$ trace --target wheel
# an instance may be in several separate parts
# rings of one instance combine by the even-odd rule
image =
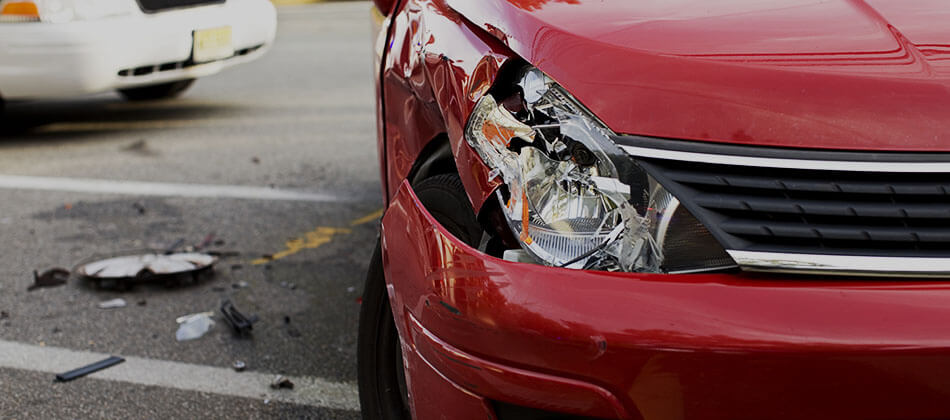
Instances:
[[[364,420],[410,420],[410,414],[401,347],[387,292],[382,263],[381,247],[378,242],[368,270],[363,296],[359,322],[358,345],[358,380],[362,415]],[[437,175],[422,181],[414,188],[420,200],[433,217],[451,233],[468,244],[477,244],[481,236],[481,230],[458,175]]]
[[[117,91],[126,99],[132,101],[142,101],[164,99],[176,97],[182,93],[194,83],[195,79],[183,80],[133,88],[121,89]]]

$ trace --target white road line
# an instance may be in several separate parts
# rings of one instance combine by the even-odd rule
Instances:
[[[359,410],[358,393],[356,384],[331,382],[320,378],[287,376],[296,384],[293,390],[272,390],[269,385],[276,375],[249,371],[237,373],[231,369],[133,357],[126,357],[124,363],[87,376],[93,378],[189,391],[196,391],[228,396],[270,400],[303,405],[355,411]],[[50,373],[62,373],[104,359],[110,355],[26,344],[0,340],[0,367]]]
[[[344,201],[339,197],[329,194],[303,192],[260,187],[227,185],[165,183],[57,177],[0,175],[0,189],[59,191],[72,192],[150,196],[217,198],[322,202]]]

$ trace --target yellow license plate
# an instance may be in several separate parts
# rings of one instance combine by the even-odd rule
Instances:
[[[218,60],[230,57],[234,54],[234,50],[232,40],[232,30],[230,26],[198,30],[193,32],[193,49],[192,58],[194,62],[200,63]]]

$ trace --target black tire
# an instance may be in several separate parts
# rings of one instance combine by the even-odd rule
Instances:
[[[121,89],[117,90],[126,100],[133,101],[142,101],[166,99],[176,97],[180,95],[194,83],[195,79],[183,80],[133,88]]]
[[[401,349],[385,284],[380,245],[378,241],[369,267],[363,294],[358,333],[358,379],[362,416],[364,420],[410,420]],[[458,175],[437,175],[421,181],[414,189],[420,200],[433,217],[455,236],[469,244],[477,244],[481,236],[481,230]]]

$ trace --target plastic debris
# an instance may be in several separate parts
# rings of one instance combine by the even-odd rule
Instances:
[[[220,310],[225,319],[232,328],[235,334],[241,336],[247,336],[250,334],[253,327],[253,323],[257,322],[259,319],[257,315],[246,316],[237,309],[230,300],[225,300],[222,304]]]
[[[294,389],[294,384],[291,380],[287,378],[282,375],[277,375],[270,385],[271,389]]]
[[[185,238],[180,238],[177,240],[168,247],[165,250],[164,254],[172,254],[174,253],[181,247],[185,244]]]
[[[97,307],[101,309],[111,309],[122,308],[127,306],[127,302],[121,298],[117,298],[97,303]]]
[[[187,315],[177,318],[176,321],[179,325],[176,335],[176,341],[187,341],[196,339],[201,337],[207,333],[215,323],[212,318],[213,314],[211,311]]]
[[[292,325],[291,324],[291,318],[288,316],[284,316],[284,322],[288,336],[294,338],[298,338],[302,336],[301,332]]]
[[[63,268],[56,267],[45,271],[41,274],[34,270],[34,283],[28,287],[27,291],[32,291],[41,288],[54,287],[66,284],[71,272]]]
[[[214,243],[215,239],[215,234],[216,233],[212,232],[208,234],[207,234],[203,240],[197,245],[195,247],[196,250],[200,250],[206,248]]]
[[[93,262],[80,266],[77,271],[82,275],[89,277],[102,278],[131,278],[140,277],[144,274],[153,275],[166,275],[186,273],[204,269],[210,267],[216,262],[216,258],[210,255],[198,253],[179,253],[166,255],[152,254],[136,255],[116,257]]]
[[[128,289],[133,282],[143,282],[164,281],[167,287],[180,286],[186,282],[195,283],[199,280],[201,273],[211,270],[218,258],[208,254],[195,253],[157,254],[156,253],[113,257],[84,264],[78,267],[76,272],[84,278],[94,283],[97,287],[106,288]]]
[[[244,371],[246,368],[246,366],[245,362],[238,360],[233,363],[232,366],[233,369],[238,372]]]
[[[89,365],[63,373],[55,375],[58,382],[66,382],[95,372],[116,365],[125,361],[125,359],[117,356],[111,356],[111,357]]]
[[[237,289],[241,289],[246,288],[250,285],[245,281],[240,281],[240,282],[233,284],[232,283],[232,288]]]

